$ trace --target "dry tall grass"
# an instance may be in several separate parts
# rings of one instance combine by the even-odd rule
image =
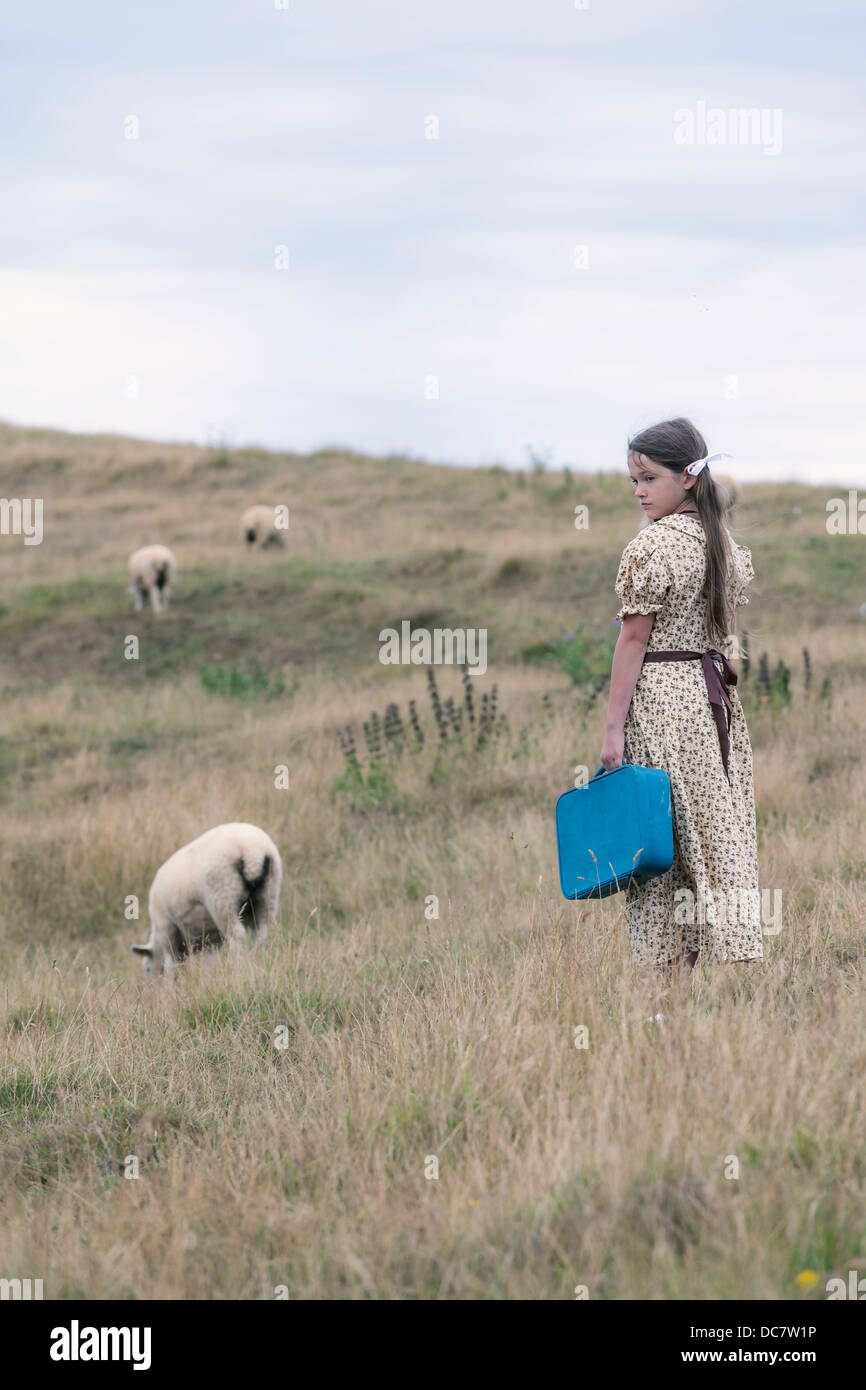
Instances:
[[[46,485],[46,544],[25,552],[3,541],[0,635],[15,658],[2,672],[0,835],[3,1071],[0,1075],[1,1276],[43,1278],[47,1298],[272,1298],[280,1285],[294,1298],[572,1298],[579,1284],[595,1299],[822,1298],[825,1279],[862,1264],[866,1250],[864,1121],[864,725],[856,588],[866,577],[858,552],[821,537],[823,502],[811,489],[744,489],[740,535],[753,549],[760,591],[747,615],[754,646],[795,665],[791,706],[751,705],[762,887],[783,890],[784,922],[762,965],[697,969],[661,1029],[645,1025],[656,982],[632,969],[620,899],[579,905],[562,900],[556,875],[553,804],[579,764],[597,765],[604,716],[555,669],[522,665],[519,649],[572,619],[608,621],[618,550],[640,525],[618,480],[515,479],[329,454],[315,461],[6,432],[9,478]],[[160,861],[204,828],[230,818],[260,822],[278,842],[286,864],[281,928],[260,954],[188,963],[174,988],[145,977],[128,948],[146,933],[146,890]],[[511,729],[482,750],[454,748],[438,759],[422,673],[378,665],[377,629],[421,609],[489,625],[495,660],[478,693],[496,681]],[[348,779],[335,732],[414,695],[426,724],[425,747],[393,758],[366,789]],[[172,544],[182,565],[171,614],[132,618],[122,576],[127,551],[148,538]],[[238,555],[234,521],[241,502],[267,500],[279,483],[289,492],[295,551],[287,557]],[[207,691],[199,671],[218,656],[258,654],[286,692],[237,700]],[[599,515],[586,534],[571,528],[573,502],[587,496]],[[117,646],[126,632],[142,633],[142,661],[127,670]],[[805,638],[815,669],[805,690],[798,658]],[[124,919],[127,896],[140,897],[143,921]],[[832,601],[838,563],[851,590]],[[289,790],[274,787],[276,765],[289,766]],[[128,1155],[139,1159],[138,1179],[121,1175]],[[820,1276],[810,1291],[796,1282],[805,1268]],[[442,689],[460,695],[456,674],[443,673]],[[424,916],[427,896],[438,897],[439,918]]]

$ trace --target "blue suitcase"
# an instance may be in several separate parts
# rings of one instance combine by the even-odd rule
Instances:
[[[624,763],[606,773],[602,765],[588,784],[567,791],[557,799],[555,817],[561,890],[567,899],[604,898],[628,887],[631,881],[641,884],[671,869],[674,851],[670,780],[666,770]]]

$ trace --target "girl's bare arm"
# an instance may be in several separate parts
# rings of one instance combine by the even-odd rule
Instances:
[[[624,617],[614,653],[604,739],[601,760],[607,770],[621,764],[623,755],[624,725],[639,674],[656,614],[632,614]]]
[[[614,653],[611,675],[611,682],[606,723],[607,728],[623,729],[636,683],[640,673],[649,638],[655,618],[654,614],[632,614],[624,617]]]

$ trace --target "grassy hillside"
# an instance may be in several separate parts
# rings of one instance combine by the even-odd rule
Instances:
[[[598,766],[619,554],[642,521],[626,477],[465,470],[330,451],[308,456],[203,449],[0,426],[4,495],[45,498],[45,543],[0,536],[0,1033],[0,1201],[5,1234],[0,1275],[43,1277],[47,1297],[271,1298],[280,1284],[294,1297],[567,1298],[583,1283],[592,1298],[822,1298],[825,1279],[850,1269],[866,1243],[863,1111],[866,861],[862,831],[866,550],[860,537],[828,537],[821,488],[747,486],[734,534],[751,548],[758,579],[742,616],[754,661],[740,684],[755,752],[761,886],[783,891],[783,931],[766,941],[767,963],[697,971],[666,1031],[645,1027],[654,985],[631,968],[621,903],[570,905],[558,893],[552,812],[578,765]],[[280,931],[243,964],[190,962],[175,988],[146,978],[128,947],[147,936],[147,888],[162,859],[208,826],[230,819],[260,823],[278,843],[286,866]],[[474,727],[458,671],[437,671],[449,737],[442,743],[423,670],[380,665],[378,632],[407,618],[417,625],[486,627],[489,672],[473,679]],[[168,614],[132,614],[126,557],[151,540],[172,545],[181,568]],[[237,534],[239,512],[252,501],[287,502],[292,515],[286,552],[248,555]],[[371,756],[362,726],[395,703],[381,757]],[[481,701],[495,690],[495,721],[480,738]],[[573,528],[576,504],[589,506],[589,530]],[[127,635],[139,636],[140,660],[123,659]],[[578,630],[556,661],[546,644]],[[127,1155],[140,1159],[137,1181],[120,1174]],[[351,725],[360,767],[340,748]],[[740,1179],[724,1178],[726,1156],[739,1156]],[[578,1024],[589,1027],[589,1048],[573,1046]],[[141,902],[138,922],[123,915],[131,895]],[[279,765],[289,768],[289,789],[274,786]]]

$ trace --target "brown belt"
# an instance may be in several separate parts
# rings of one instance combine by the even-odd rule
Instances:
[[[706,652],[674,651],[660,651],[646,652],[643,662],[701,660],[709,699],[717,728],[724,770],[728,779],[729,739],[730,722],[733,706],[727,687],[737,684],[738,677],[726,657],[716,650]],[[721,673],[715,665],[714,661],[721,661],[723,668]]]

